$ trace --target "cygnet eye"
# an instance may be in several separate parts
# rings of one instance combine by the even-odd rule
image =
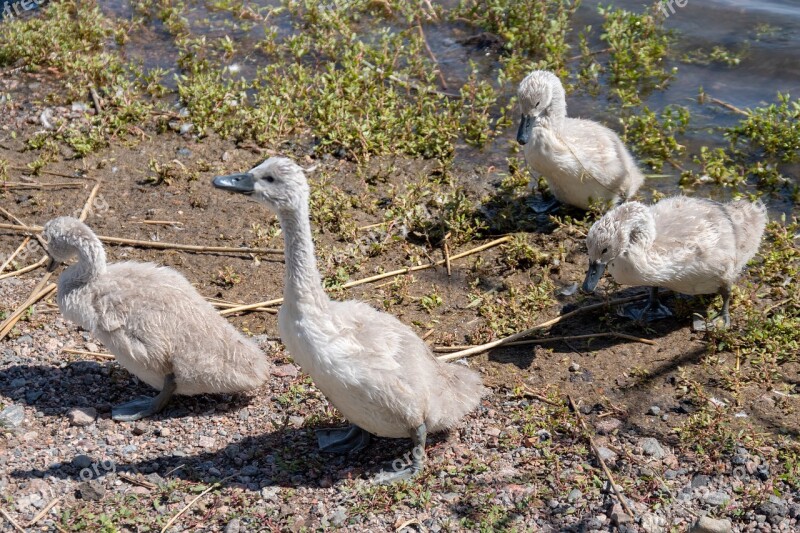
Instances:
[[[274,176],[268,175],[266,177],[265,175],[265,180],[270,183],[274,182],[275,180]]]
[[[537,102],[534,107],[537,108],[539,107],[540,103],[541,102]]]
[[[608,248],[604,248],[601,253],[601,254],[605,255],[608,251]]]

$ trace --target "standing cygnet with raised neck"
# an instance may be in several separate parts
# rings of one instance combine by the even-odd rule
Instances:
[[[407,468],[377,476],[376,481],[384,483],[415,477],[424,467],[426,434],[450,428],[477,406],[484,392],[480,375],[464,366],[439,362],[424,342],[407,326],[394,317],[359,301],[332,301],[324,292],[315,259],[309,215],[309,187],[302,169],[290,159],[273,156],[247,173],[216,177],[212,183],[218,188],[250,195],[276,212],[284,234],[286,271],[283,303],[279,312],[279,331],[287,350],[329,400],[353,425],[345,429],[320,430],[317,434],[321,451],[341,453],[360,450],[369,444],[370,434],[392,438],[411,438],[414,445],[412,462]]]
[[[64,317],[92,333],[114,354],[121,365],[141,380],[160,391],[156,397],[131,401],[113,408],[111,418],[122,421],[133,421],[160,412],[174,394],[231,393],[258,388],[269,376],[269,363],[263,352],[230,324],[175,270],[150,263],[124,262],[107,265],[105,251],[99,239],[83,222],[71,217],[59,217],[45,224],[43,235],[53,267],[77,255],[78,262],[68,267],[59,277],[57,302]]]
[[[587,210],[593,202],[613,204],[632,197],[643,183],[644,177],[633,158],[616,133],[602,125],[592,121],[568,117],[564,89],[560,79],[551,72],[537,70],[530,73],[521,83],[518,90],[521,120],[516,140],[524,147],[525,158],[536,181],[541,174],[545,179],[551,192],[557,201]],[[537,210],[545,211],[555,207],[555,201]]]
[[[651,320],[672,314],[657,301],[658,286],[689,295],[720,293],[724,299],[720,317],[725,328],[730,324],[729,305],[732,286],[749,260],[757,253],[767,220],[766,208],[761,202],[738,201],[723,204],[708,200],[679,196],[663,200],[649,207],[637,202],[623,204],[607,213],[591,227],[587,237],[589,267],[583,286],[584,291],[593,291],[606,268],[619,284],[652,286],[651,296],[643,309],[628,308],[625,315],[635,319]],[[706,322],[701,318],[695,320],[695,329],[706,330]]]

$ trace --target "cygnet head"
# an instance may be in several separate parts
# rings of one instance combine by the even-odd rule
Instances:
[[[42,236],[47,244],[47,252],[51,260],[47,270],[53,271],[60,264],[66,262],[79,253],[80,250],[86,250],[99,242],[92,230],[78,219],[71,217],[59,217],[49,221],[44,225]]]
[[[278,213],[295,211],[308,207],[309,187],[303,169],[291,160],[283,157],[272,157],[245,173],[214,177],[212,184],[217,188],[249,195],[255,200],[266,205],[272,210]]]
[[[518,97],[521,115],[521,121],[516,140],[522,145],[526,144],[530,139],[532,128],[541,125],[542,120],[550,116],[556,106],[556,111],[566,113],[566,106],[564,102],[564,91],[560,79],[550,71],[534,70],[521,83],[518,89]]]
[[[601,278],[608,264],[613,262],[619,256],[627,253],[631,245],[644,242],[652,238],[652,234],[655,230],[654,223],[647,207],[639,202],[627,202],[608,212],[592,226],[587,236],[586,242],[589,259],[589,265],[582,289],[586,292],[593,292]]]

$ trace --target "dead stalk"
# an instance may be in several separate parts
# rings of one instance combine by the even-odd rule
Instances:
[[[584,436],[589,442],[591,448],[596,458],[608,480],[623,509],[631,518],[635,520],[635,515],[627,503],[620,490],[616,484],[612,475],[601,455],[592,436],[589,428],[573,400],[571,396],[567,395],[569,404],[581,426],[584,431]]]
[[[426,265],[422,265],[404,268],[346,283],[341,288],[349,288],[387,278],[410,273],[411,272],[433,268],[444,264],[446,260],[441,260]],[[279,305],[283,303],[283,298],[276,299],[244,305],[226,309],[220,312],[222,316],[245,311],[251,311],[261,307],[269,307]],[[499,245],[509,241],[510,237],[506,236],[495,240],[478,247],[450,257],[451,261],[465,257]]]
[[[582,307],[523,331],[504,338],[480,345],[471,347],[454,353],[439,357],[441,361],[449,361],[472,356],[482,353],[497,347],[506,345],[529,336],[533,333],[556,324],[578,314],[614,305],[618,305],[647,298],[648,294],[640,294],[642,295],[618,299]]]
[[[20,245],[6,260],[0,267],[0,274],[25,247],[30,241],[31,237],[26,237]]]
[[[61,353],[66,353],[80,355],[86,355],[94,357],[105,360],[114,360],[115,356],[113,355],[96,352],[63,348]]]
[[[168,521],[166,525],[162,528],[161,533],[165,533],[174,522],[182,515],[187,511],[198,501],[206,494],[211,491],[221,486],[222,482],[228,479],[233,476],[228,477],[212,485],[202,492],[190,502],[185,506],[175,515]]]
[[[650,345],[657,345],[655,341],[615,332],[602,332],[599,333],[569,336],[553,337],[548,337],[505,343],[505,347],[530,345],[551,342],[581,340],[591,339],[593,338],[612,337],[626,339]],[[447,353],[460,351],[473,348],[476,346],[465,345],[467,346],[445,346],[435,347],[433,351],[439,353]]]

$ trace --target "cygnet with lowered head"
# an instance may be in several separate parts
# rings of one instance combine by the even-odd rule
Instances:
[[[230,324],[175,270],[150,263],[124,262],[107,265],[103,244],[86,224],[72,217],[60,217],[47,222],[43,234],[53,267],[78,255],[78,262],[68,267],[59,277],[57,302],[64,317],[92,333],[114,354],[121,365],[141,380],[160,391],[156,397],[136,400],[112,408],[112,418],[121,421],[132,421],[160,412],[174,394],[231,393],[258,388],[269,376],[269,361],[255,343],[242,335]]]
[[[411,438],[414,444],[412,464],[394,473],[378,475],[376,482],[388,482],[415,477],[424,467],[426,434],[450,428],[477,406],[484,392],[480,375],[462,365],[442,363],[435,358],[426,344],[407,326],[394,317],[360,301],[332,301],[324,291],[316,264],[309,215],[309,187],[303,170],[289,158],[273,157],[245,173],[216,177],[213,182],[216,187],[249,195],[255,200],[266,205],[277,214],[284,234],[286,271],[283,303],[279,312],[279,331],[287,350],[329,400],[353,425],[348,428],[317,431],[321,451],[341,453],[360,450],[368,445],[370,434],[392,438]]]
[[[591,227],[586,240],[589,257],[589,267],[583,286],[584,291],[593,291],[606,268],[619,284],[651,286],[651,298],[642,309],[629,308],[626,313],[630,318],[650,320],[667,316],[671,313],[658,302],[658,287],[664,287],[681,293],[693,295],[719,293],[724,298],[720,317],[724,328],[730,324],[729,305],[732,287],[749,260],[757,253],[767,220],[766,208],[763,204],[740,201],[723,204],[708,200],[680,196],[665,199],[649,207],[637,202],[630,202],[619,206],[606,214]],[[695,329],[705,329],[705,320],[695,320]]]
[[[521,120],[516,140],[524,147],[524,155],[535,180],[541,175],[546,181],[551,192],[557,201],[587,210],[593,202],[612,204],[633,197],[644,181],[644,177],[633,158],[616,133],[597,122],[568,117],[564,88],[559,78],[549,71],[536,70],[530,73],[521,83],[518,90]],[[554,202],[541,210],[554,207]]]

